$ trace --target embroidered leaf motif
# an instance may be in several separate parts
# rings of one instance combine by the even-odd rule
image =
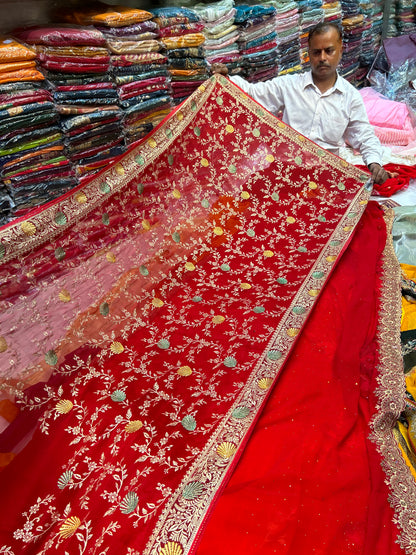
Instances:
[[[65,471],[60,477],[58,480],[58,487],[59,489],[63,489],[69,484],[72,479],[73,475],[73,472],[71,471]]]
[[[278,350],[270,350],[269,352],[268,350],[267,357],[268,359],[273,361],[278,360],[282,357],[282,353]]]
[[[108,303],[105,302],[101,304],[99,309],[101,314],[104,316],[107,316],[109,313],[109,307]]]
[[[65,399],[61,399],[63,400],[58,401],[55,408],[56,408],[57,412],[61,414],[66,414],[71,411],[73,407],[73,403],[69,400]]]
[[[265,312],[265,308],[262,306],[257,306],[253,308],[253,312],[260,314],[261,313]]]
[[[226,357],[223,362],[223,364],[227,367],[235,367],[237,364],[237,360],[233,357],[229,356],[231,357]]]
[[[129,514],[133,512],[136,508],[138,504],[139,500],[138,496],[135,492],[131,491],[132,492],[128,492],[120,503],[120,509],[123,514]]]
[[[55,251],[55,257],[58,261],[62,261],[65,257],[65,251],[62,247],[58,247]]]
[[[246,418],[249,414],[250,413],[250,409],[249,408],[244,406],[240,406],[235,409],[234,410],[232,413],[232,417],[234,417],[236,419],[242,419]]]
[[[181,545],[179,543],[175,542],[167,542],[164,547],[160,549],[159,555],[182,555],[183,553],[183,549]]]
[[[191,482],[185,486],[182,493],[182,497],[185,499],[190,500],[194,499],[200,495],[203,491],[204,487],[203,484],[197,481],[193,481],[195,482]]]
[[[169,340],[165,339],[162,339],[158,341],[157,345],[160,349],[165,350],[165,349],[169,349],[170,345],[170,344]]]
[[[265,390],[269,389],[272,384],[273,380],[270,378],[261,378],[258,382],[258,387],[263,390]]]
[[[196,428],[196,422],[195,418],[191,415],[187,415],[182,419],[181,423],[184,428],[189,431],[194,431]]]
[[[45,359],[46,363],[52,366],[56,365],[58,361],[58,358],[54,350],[49,350],[45,355]]]
[[[277,277],[277,283],[284,285],[286,285],[288,283],[287,279],[283,277],[279,277],[278,279]]]
[[[126,394],[124,391],[120,390],[115,390],[111,395],[111,399],[115,402],[123,402],[126,398]]]
[[[79,518],[74,516],[66,519],[59,529],[59,533],[62,538],[68,538],[72,536],[74,534],[81,524],[81,522]]]
[[[62,212],[58,212],[55,216],[55,222],[56,224],[61,226],[66,224],[67,223],[67,219],[66,215]]]
[[[224,442],[217,446],[217,447],[216,451],[219,456],[224,459],[228,459],[232,457],[235,453],[237,449],[236,445],[234,443],[228,442]]]

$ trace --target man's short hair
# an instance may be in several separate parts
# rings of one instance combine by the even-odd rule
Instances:
[[[319,35],[328,32],[331,28],[335,29],[338,35],[340,41],[341,40],[342,42],[342,30],[340,26],[336,23],[334,22],[325,22],[325,21],[319,23],[310,30],[308,37],[308,42],[309,44],[311,40],[314,35]]]

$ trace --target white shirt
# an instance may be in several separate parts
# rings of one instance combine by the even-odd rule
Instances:
[[[327,150],[339,155],[339,149],[347,143],[360,152],[366,165],[375,162],[381,164],[382,160],[382,150],[381,145],[369,121],[361,95],[348,81],[338,75],[335,85],[323,94],[313,82],[311,71],[300,74],[293,74],[280,76],[264,82],[250,83],[237,75],[229,78],[250,96],[275,115],[283,111],[282,121]]]

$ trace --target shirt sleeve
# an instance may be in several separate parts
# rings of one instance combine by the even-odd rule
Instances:
[[[380,141],[376,136],[373,128],[369,122],[364,103],[359,92],[355,91],[356,94],[353,95],[350,110],[350,120],[344,136],[346,142],[359,151],[364,161],[367,166],[374,163],[382,164],[382,149]]]
[[[251,97],[267,109],[267,110],[276,115],[284,108],[283,92],[284,80],[284,76],[271,79],[265,82],[250,83],[241,77],[239,76],[231,76],[230,80],[246,92]]]

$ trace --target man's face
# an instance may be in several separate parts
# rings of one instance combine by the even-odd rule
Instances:
[[[313,35],[309,44],[309,55],[312,73],[315,79],[320,81],[328,79],[335,76],[336,70],[342,54],[342,42],[336,30],[331,27],[329,30],[323,33]]]

